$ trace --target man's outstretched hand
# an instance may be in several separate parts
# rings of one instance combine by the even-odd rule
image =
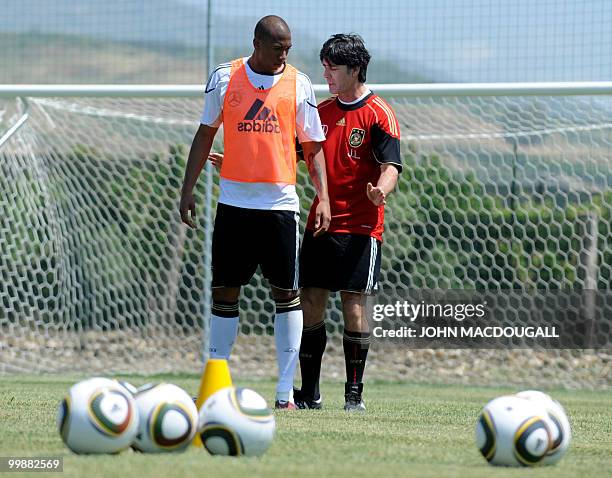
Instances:
[[[374,187],[371,183],[367,183],[367,195],[370,201],[376,206],[385,205],[386,203],[386,195],[383,190],[379,187]]]

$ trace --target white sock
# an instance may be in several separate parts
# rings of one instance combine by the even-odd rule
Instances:
[[[274,325],[276,349],[279,376],[276,391],[276,400],[283,401],[289,401],[293,400],[293,381],[298,360],[303,324],[303,319],[302,310],[276,313]]]
[[[212,314],[211,316],[209,336],[210,336],[209,347],[209,354],[210,358],[219,359],[229,359],[237,334],[239,322],[239,316],[231,317],[222,317]]]

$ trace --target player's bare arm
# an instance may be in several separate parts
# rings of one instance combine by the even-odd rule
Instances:
[[[195,199],[193,193],[193,189],[195,185],[210,152],[214,138],[218,129],[205,125],[201,124],[194,137],[190,151],[187,164],[182,188],[180,206],[180,213],[182,222],[194,229],[196,228],[195,219],[196,210],[195,205]]]
[[[394,189],[398,181],[399,173],[398,169],[393,164],[383,164],[381,167],[381,174],[376,186],[373,186],[371,182],[367,184],[367,196],[374,205],[378,206],[386,204],[386,198]]]
[[[314,237],[327,231],[331,221],[331,215],[328,192],[325,159],[321,143],[317,142],[304,142],[302,145],[305,159],[311,179],[315,188],[319,201],[316,212]]]

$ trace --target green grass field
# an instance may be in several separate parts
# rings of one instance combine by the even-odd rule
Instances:
[[[482,406],[491,398],[517,389],[433,386],[385,382],[368,384],[364,396],[368,409],[367,414],[347,414],[342,409],[342,383],[323,383],[324,411],[277,412],[277,433],[274,443],[262,458],[211,457],[202,449],[190,448],[186,453],[173,455],[145,455],[128,451],[116,456],[76,456],[65,448],[56,429],[56,411],[58,403],[78,377],[3,376],[0,380],[0,456],[64,456],[64,476],[79,477],[111,476],[118,477],[241,477],[370,477],[411,476],[420,477],[467,476],[471,478],[517,476],[541,477],[612,476],[612,395],[608,392],[576,391],[548,391],[566,407],[572,425],[573,441],[569,452],[556,466],[533,469],[493,468],[486,463],[475,447],[473,433],[475,420]],[[138,386],[150,381],[170,381],[193,393],[198,389],[198,376],[183,376],[122,377]],[[236,381],[238,385],[253,387],[271,401],[274,388],[273,382]]]

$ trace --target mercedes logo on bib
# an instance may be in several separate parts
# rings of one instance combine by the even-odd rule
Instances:
[[[237,106],[242,102],[242,98],[240,93],[235,91],[229,93],[228,98],[228,104],[233,107]]]

